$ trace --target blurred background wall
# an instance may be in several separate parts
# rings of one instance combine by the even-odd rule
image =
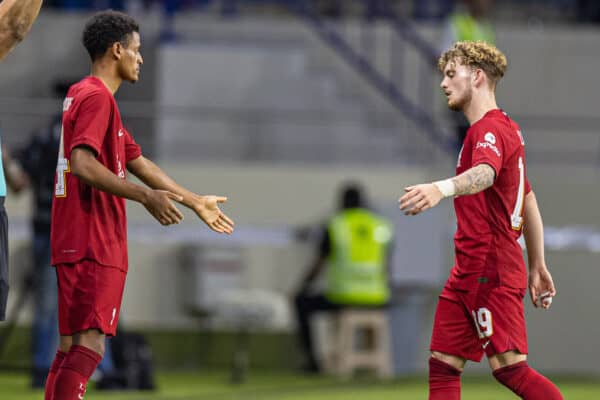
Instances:
[[[187,212],[184,224],[170,229],[157,226],[140,205],[129,204],[130,268],[122,316],[127,327],[141,330],[195,332],[211,328],[199,323],[198,312],[207,305],[201,291],[216,289],[205,282],[252,291],[250,297],[268,293],[275,306],[273,322],[261,330],[291,335],[293,325],[288,304],[290,293],[312,259],[316,242],[311,230],[335,210],[335,193],[342,182],[351,179],[363,182],[373,206],[393,220],[398,232],[393,267],[396,307],[393,319],[398,373],[424,371],[435,298],[452,264],[453,215],[450,204],[415,218],[403,217],[394,207],[405,185],[453,174],[457,150],[452,145],[451,121],[438,91],[439,77],[428,54],[438,54],[444,25],[434,6],[428,13],[408,1],[394,3],[395,17],[377,13],[368,17],[359,6],[347,6],[342,16],[312,16],[290,13],[285,6],[251,2],[190,2],[189,9],[171,15],[158,4],[126,3],[141,23],[144,60],[141,82],[122,86],[117,95],[125,123],[144,150],[182,184],[201,193],[217,193],[229,196],[225,211],[237,221],[236,233],[226,239],[211,234]],[[527,145],[529,174],[546,224],[547,260],[559,292],[550,313],[527,308],[531,351],[535,366],[551,372],[600,374],[594,351],[590,351],[589,340],[600,333],[600,321],[594,317],[600,304],[598,256],[600,249],[598,169],[600,158],[599,118],[597,101],[600,31],[596,25],[576,23],[578,10],[568,2],[530,2],[498,4],[495,17],[498,46],[507,54],[510,69],[498,89],[499,104],[521,125]],[[0,122],[3,144],[16,147],[60,110],[61,99],[52,99],[51,88],[55,79],[77,80],[88,72],[88,60],[79,39],[88,10],[65,11],[48,7],[36,22],[29,37],[3,63],[0,74]],[[29,197],[8,197],[13,291],[10,298],[14,303],[27,262]],[[354,58],[319,36],[319,22],[324,20],[355,53]],[[230,266],[224,272],[217,267],[223,262]],[[29,324],[27,311],[19,321]],[[369,59],[369,68],[356,54]]]

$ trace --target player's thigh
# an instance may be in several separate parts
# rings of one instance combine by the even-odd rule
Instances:
[[[82,260],[81,262],[70,264],[61,264],[57,266],[57,274],[59,293],[59,328],[60,334],[69,336],[92,329],[96,329],[109,336],[115,335],[118,321],[125,282],[125,272],[115,268],[103,266],[92,260]]]
[[[480,344],[478,335],[472,318],[467,311],[461,293],[445,287],[439,298],[435,315],[430,348],[433,355],[440,354],[447,358],[451,356],[456,358],[455,362],[461,359],[464,366],[464,360],[469,360],[479,362],[483,356],[483,349]]]
[[[459,370],[462,371],[464,368],[467,360],[464,358],[444,353],[437,351],[431,351],[431,357],[450,365]]]
[[[510,362],[520,358],[511,356],[515,354],[526,355],[528,352],[526,327],[523,300],[525,293],[525,289],[516,289],[502,286],[489,289],[483,289],[477,292],[469,303],[480,337],[480,341],[485,349],[486,355],[494,360],[494,365],[502,364],[506,361]]]

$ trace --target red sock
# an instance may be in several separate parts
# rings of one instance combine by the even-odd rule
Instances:
[[[44,400],[53,400],[54,384],[56,376],[58,372],[60,366],[68,353],[58,350],[52,363],[46,380],[45,387],[45,391]]]
[[[460,400],[461,388],[461,384],[460,379],[461,371],[446,363],[435,358],[431,357],[429,360],[429,400]]]
[[[523,361],[518,363],[497,369],[493,373],[494,377],[501,383],[523,399],[528,400],[564,400],[557,387],[549,380],[528,366],[527,362]]]
[[[101,356],[91,349],[77,345],[73,345],[60,366],[55,379],[53,400],[67,400],[82,399],[86,389],[87,382],[101,360]]]

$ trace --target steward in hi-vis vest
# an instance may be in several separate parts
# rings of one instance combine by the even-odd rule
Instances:
[[[295,294],[294,302],[300,339],[306,356],[306,363],[302,368],[307,372],[318,372],[320,368],[315,356],[311,335],[311,317],[315,312],[331,311],[355,307],[379,307],[387,305],[390,299],[390,290],[388,284],[388,267],[389,251],[393,236],[392,224],[367,209],[360,186],[348,183],[341,191],[339,210],[323,228],[318,254],[311,267],[302,280]],[[323,271],[327,286],[325,290],[317,291],[311,287],[313,282]]]
[[[328,232],[330,244],[330,253],[327,259],[327,284],[326,297],[332,302],[341,304],[372,305],[381,305],[388,302],[390,295],[387,275],[387,253],[392,234],[392,230],[389,223],[367,210],[359,208],[345,210],[332,219],[328,227]]]

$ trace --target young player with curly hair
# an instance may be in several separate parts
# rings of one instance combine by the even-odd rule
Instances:
[[[457,220],[455,239],[455,264],[438,301],[430,347],[429,374],[429,400],[460,400],[460,376],[467,360],[479,362],[485,352],[495,379],[525,400],[558,400],[563,398],[557,387],[527,364],[527,338],[523,300],[528,286],[531,299],[536,307],[549,308],[556,291],[544,258],[543,224],[535,196],[527,179],[524,142],[519,126],[496,105],[495,87],[505,73],[508,64],[505,55],[495,47],[484,42],[467,42],[458,42],[439,58],[439,68],[443,75],[441,85],[450,109],[463,112],[470,125],[458,158],[456,176],[449,179],[407,187],[403,196],[399,199],[400,207],[407,215],[416,215],[436,205],[445,197],[453,197]],[[529,269],[528,277],[520,245],[517,241],[523,232],[527,248]]]

